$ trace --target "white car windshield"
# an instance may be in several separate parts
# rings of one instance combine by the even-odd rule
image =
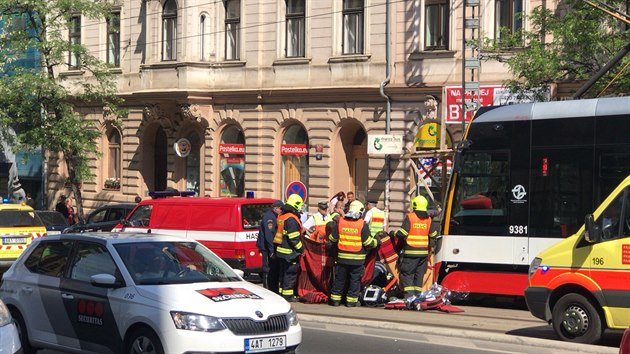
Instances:
[[[241,280],[230,267],[226,265],[215,255],[199,244],[194,242],[157,242],[124,243],[113,245],[137,285],[175,284],[205,282],[221,282],[236,281]]]

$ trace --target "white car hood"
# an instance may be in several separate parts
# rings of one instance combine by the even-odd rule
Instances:
[[[256,311],[260,311],[263,315],[262,319],[266,319],[268,316],[288,312],[291,307],[282,297],[257,285],[244,281],[234,282],[212,282],[185,284],[159,285],[142,285],[136,286],[139,296],[158,302],[171,308],[171,310],[207,315],[224,318],[245,317],[257,318]]]

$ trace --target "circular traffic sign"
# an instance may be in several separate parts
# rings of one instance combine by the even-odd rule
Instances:
[[[285,199],[287,199],[290,195],[295,194],[297,194],[301,197],[304,202],[306,202],[307,196],[307,189],[305,185],[300,181],[294,181],[290,183],[287,186],[285,194]]]

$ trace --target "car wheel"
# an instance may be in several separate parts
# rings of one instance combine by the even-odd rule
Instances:
[[[602,336],[603,330],[602,321],[599,313],[593,304],[583,296],[578,294],[567,294],[560,298],[553,308],[552,319],[553,327],[557,335],[563,340],[572,342],[590,344],[598,342]]]
[[[129,354],[165,354],[161,343],[158,337],[151,329],[145,328],[141,328],[136,330],[135,330],[129,338],[128,344],[125,352]]]
[[[25,322],[21,314],[16,310],[10,310],[11,315],[16,322],[17,330],[19,335],[21,347],[24,354],[35,354],[38,350],[32,346],[29,339],[26,327]]]

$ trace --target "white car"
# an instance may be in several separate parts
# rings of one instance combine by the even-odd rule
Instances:
[[[0,299],[0,353],[6,353],[11,354],[18,353],[21,348],[18,331],[16,326],[13,322],[11,315],[8,309]]]
[[[294,352],[301,342],[301,328],[289,303],[278,295],[246,281],[217,256],[198,242],[171,236],[125,233],[96,233],[54,235],[36,239],[4,275],[0,293],[19,328],[21,343],[26,354],[42,347],[66,352],[133,353],[252,352],[267,351]]]

